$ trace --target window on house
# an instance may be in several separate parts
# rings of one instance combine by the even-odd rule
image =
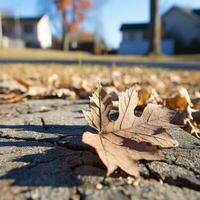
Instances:
[[[143,33],[142,31],[138,31],[134,30],[136,31],[125,32],[124,35],[124,39],[125,41],[138,40],[142,40],[144,38]]]
[[[127,31],[128,32],[124,32],[124,39],[125,41],[129,41],[132,40],[132,33]]]
[[[132,34],[132,38],[135,40],[142,40],[143,38],[143,32],[141,31],[137,31],[133,33]]]
[[[15,33],[15,27],[11,25],[3,25],[2,28],[3,35],[9,37],[15,37],[16,36]]]
[[[33,26],[31,25],[24,25],[23,28],[23,32],[29,34],[33,33]]]

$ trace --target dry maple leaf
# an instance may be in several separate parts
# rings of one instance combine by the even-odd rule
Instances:
[[[169,135],[167,133],[164,128],[174,126],[169,123],[172,116],[172,112],[157,105],[150,104],[145,108],[141,117],[134,116],[134,111],[138,103],[138,92],[133,88],[128,89],[119,96],[119,118],[115,121],[110,120],[110,112],[112,108],[112,100],[100,84],[99,86],[90,99],[90,111],[83,111],[84,115],[90,126],[97,130],[98,134],[88,132],[84,132],[82,140],[96,149],[96,151],[107,168],[107,175],[110,175],[113,171],[119,167],[126,172],[131,175],[138,177],[139,173],[138,160],[144,159],[147,160],[160,160],[161,158],[157,151],[157,146],[166,147],[172,147],[177,146],[177,142]]]

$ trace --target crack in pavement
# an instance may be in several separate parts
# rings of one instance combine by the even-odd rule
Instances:
[[[54,146],[57,146],[73,150],[80,151],[86,151],[90,149],[91,148],[87,145],[86,144],[83,148],[83,146],[78,146],[80,145],[73,144],[67,141],[64,142],[66,143],[58,143],[61,142],[62,137],[69,138],[69,139],[73,137],[77,137],[75,136],[69,135],[69,136],[67,135],[63,136],[57,135],[59,136],[55,138],[51,138],[37,139],[32,137],[28,138],[29,137],[24,138],[18,137],[12,137],[8,135],[4,134],[6,135],[4,135],[1,130],[0,133],[0,138],[11,140],[21,141],[25,141],[36,142],[50,144]]]
[[[147,163],[143,163],[148,171],[149,173],[149,177],[145,176],[144,179],[153,178],[159,182],[160,182],[161,179],[163,183],[167,183],[168,185],[191,189],[196,191],[200,191],[200,184],[195,184],[197,183],[192,182],[186,178],[184,177],[175,177],[175,178],[171,175],[165,176],[163,179],[162,175],[157,172],[149,167],[148,163],[146,162]],[[174,165],[174,164],[170,164],[166,162],[160,161],[161,162],[166,163],[172,166]],[[180,168],[182,168],[188,170],[187,168],[183,167]],[[175,164],[175,165],[176,166],[180,167],[180,166],[179,166]],[[197,175],[199,175],[198,173]]]

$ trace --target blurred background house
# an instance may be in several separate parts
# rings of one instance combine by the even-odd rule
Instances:
[[[142,55],[147,54],[149,50],[150,27],[148,23],[142,23],[140,24],[123,24],[120,29],[122,33],[122,41],[119,48],[118,52],[119,54],[130,55],[128,54]],[[162,49],[163,53],[168,54],[174,54],[174,40],[169,38],[164,38],[164,35],[162,35]]]
[[[79,32],[75,34],[73,34],[71,35],[69,41],[69,51],[82,51],[87,52],[93,54],[103,54],[108,53],[109,49],[108,49],[104,40],[103,39],[101,40],[97,39],[97,38],[94,34],[86,32]],[[62,49],[62,39],[58,37],[53,36],[53,41],[52,48],[55,49]]]
[[[200,10],[194,10],[178,7],[173,7],[167,12],[162,16],[162,19],[165,31],[165,37],[170,38],[172,38],[175,42],[175,52],[176,54],[195,53],[200,53]]]
[[[200,53],[200,10],[192,10],[174,6],[162,15],[162,49],[163,53],[168,54],[175,54],[196,53]],[[122,40],[118,52],[120,54],[134,54],[143,55],[148,53],[150,36],[150,24],[148,23],[137,24],[136,22],[131,24],[122,24],[120,30],[122,34]]]
[[[0,28],[2,37],[2,48],[23,48],[27,47],[34,48],[41,48],[45,49],[47,48],[58,49],[62,49],[62,39],[53,35],[49,18],[47,15],[36,17],[28,17],[18,18],[7,15],[2,13],[0,20]],[[102,54],[106,52],[106,43],[102,40],[97,40],[94,34],[90,33],[79,32],[70,36],[69,47],[69,51],[84,51],[97,54]]]
[[[39,48],[51,48],[52,46],[52,35],[49,18],[46,15],[38,17],[34,17],[18,18],[8,15],[4,14],[1,14],[0,23],[0,27],[2,38],[2,47],[7,48],[22,48],[26,47]]]
[[[83,51],[96,54],[102,54],[106,53],[107,49],[105,42],[102,40],[97,40],[96,36],[94,34],[90,33],[79,32],[79,33],[71,37],[69,48],[69,50],[74,51]]]

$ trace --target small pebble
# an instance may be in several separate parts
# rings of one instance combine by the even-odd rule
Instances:
[[[138,186],[140,182],[140,181],[139,177],[138,179],[136,179],[133,183],[134,186]]]
[[[131,185],[133,182],[133,178],[132,177],[128,177],[127,180],[127,184]]]
[[[117,189],[114,185],[112,188],[113,190],[117,190]]]
[[[96,189],[101,190],[103,187],[104,186],[100,183],[99,182],[96,186]]]

